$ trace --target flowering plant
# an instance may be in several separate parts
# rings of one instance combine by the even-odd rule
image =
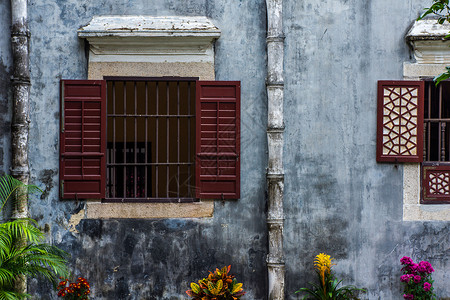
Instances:
[[[57,287],[58,291],[58,297],[62,297],[63,299],[72,300],[88,300],[90,292],[90,286],[86,279],[82,277],[78,277],[76,282],[71,282],[67,279],[62,280]]]
[[[358,299],[355,295],[355,291],[365,291],[364,289],[360,289],[353,286],[343,286],[339,288],[338,287],[342,280],[339,281],[335,278],[331,268],[335,264],[330,261],[334,260],[330,256],[323,253],[319,253],[316,257],[314,261],[314,266],[318,275],[320,284],[309,283],[313,286],[313,289],[306,288],[302,288],[294,293],[304,292],[308,294],[301,299],[308,299],[331,300]]]
[[[185,292],[194,300],[236,300],[241,298],[245,293],[242,287],[242,283],[238,283],[234,276],[229,274],[231,266],[227,267],[223,267],[221,270],[217,269],[213,274],[211,271],[207,278],[204,278],[198,281],[198,284],[194,282],[191,283],[191,289]]]
[[[401,270],[403,274],[400,279],[405,285],[403,298],[409,300],[417,299],[426,300],[436,299],[433,289],[432,285],[434,281],[433,281],[431,277],[431,273],[435,271],[432,266],[428,261],[422,261],[417,264],[409,257],[405,256],[399,260],[403,266]]]

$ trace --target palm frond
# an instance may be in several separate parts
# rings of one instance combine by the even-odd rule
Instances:
[[[43,233],[36,227],[37,223],[35,220],[27,218],[23,218],[0,224],[0,229],[2,228],[11,234],[13,240],[21,239],[25,239],[29,242],[34,243],[38,243],[43,240]]]
[[[18,300],[25,299],[31,297],[31,295],[23,293],[14,292],[12,291],[0,290],[0,300]]]
[[[12,196],[20,197],[26,194],[40,193],[44,192],[40,188],[34,185],[27,185],[9,175],[5,175],[0,178],[0,213],[5,205]]]
[[[2,268],[0,268],[0,291],[2,286],[12,285],[14,280],[14,275],[10,270]]]

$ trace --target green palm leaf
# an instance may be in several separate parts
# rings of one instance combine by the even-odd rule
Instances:
[[[16,198],[25,195],[25,194],[42,193],[41,189],[34,185],[27,185],[9,175],[5,175],[0,178],[0,212],[3,210],[4,206],[8,201],[11,198],[15,195]]]
[[[42,277],[56,284],[56,276],[68,277],[69,271],[66,265],[68,254],[54,246],[43,243],[44,237],[43,233],[37,228],[37,221],[27,218],[23,218],[0,224],[0,300],[23,299],[31,296],[14,290],[14,281],[21,276],[25,276]],[[8,201],[12,201],[26,194],[38,192],[42,192],[37,186],[31,185],[27,185],[7,175],[0,178],[0,213]]]

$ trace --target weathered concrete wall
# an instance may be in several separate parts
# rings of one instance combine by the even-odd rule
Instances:
[[[428,260],[437,267],[434,275],[436,291],[439,296],[450,296],[448,271],[450,267],[449,232],[448,222],[402,222],[402,167],[391,164],[377,164],[375,160],[376,130],[376,81],[383,79],[403,79],[402,63],[409,60],[410,52],[404,40],[405,32],[429,1],[393,1],[387,0],[365,1],[353,0],[303,1],[285,0],[285,102],[286,138],[284,155],[286,168],[285,183],[285,244],[287,275],[287,299],[298,299],[293,294],[298,288],[306,286],[311,279],[313,258],[317,253],[325,252],[336,258],[336,271],[345,283],[368,288],[368,299],[399,299],[401,295],[399,259],[404,255],[410,255],[416,260]]]
[[[0,4],[0,12],[2,17],[0,19],[0,29],[3,34],[0,40],[0,172],[7,172],[10,162],[9,156],[10,128],[11,98],[12,96],[10,87],[11,85],[12,59],[10,35],[11,19],[11,10],[9,1],[3,1]]]
[[[265,0],[238,1],[232,4],[228,1],[191,0],[187,1],[96,1],[62,0],[54,1],[30,0],[30,10],[32,90],[32,109],[30,133],[30,163],[32,178],[36,184],[47,187],[41,201],[30,204],[30,210],[41,226],[49,230],[49,239],[72,254],[72,264],[76,274],[85,275],[92,284],[94,299],[180,299],[192,280],[200,279],[217,266],[232,265],[232,271],[244,285],[250,299],[266,299],[266,283],[265,258],[266,252],[265,195],[266,140],[265,51]],[[175,15],[209,16],[222,31],[221,37],[216,44],[216,80],[241,80],[242,92],[242,179],[241,200],[215,204],[214,218],[198,219],[139,220],[97,220],[81,219],[74,215],[83,209],[83,203],[58,201],[59,83],[59,79],[87,79],[87,64],[84,41],[77,38],[76,30],[87,24],[94,15],[111,15],[116,14]],[[36,281],[30,281],[30,291],[43,299],[49,299],[48,286],[42,286]],[[241,62],[246,62],[245,69]]]

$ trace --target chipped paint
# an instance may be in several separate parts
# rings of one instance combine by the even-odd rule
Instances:
[[[78,226],[82,219],[86,218],[86,213],[84,208],[77,213],[76,214],[72,214],[68,222],[68,228],[70,232],[79,234],[79,230],[78,232],[77,227]]]

